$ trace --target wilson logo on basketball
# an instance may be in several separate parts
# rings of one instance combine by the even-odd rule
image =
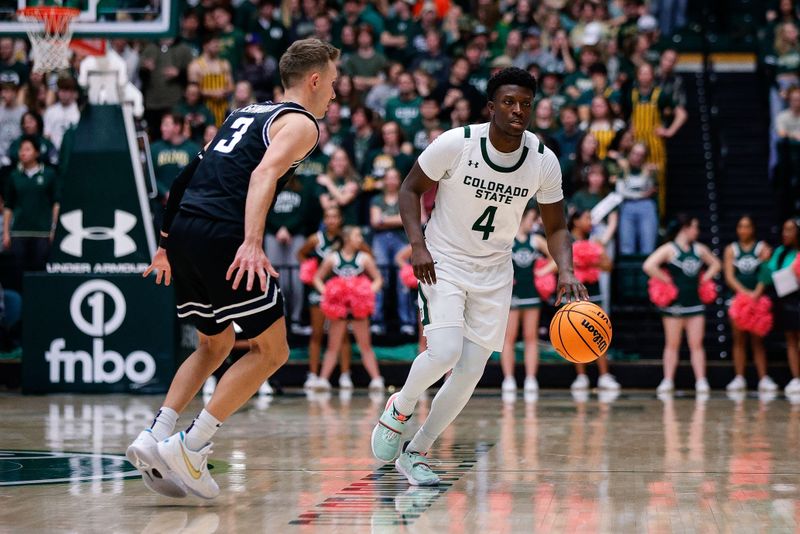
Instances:
[[[602,352],[606,351],[607,346],[607,342],[604,338],[603,334],[597,329],[589,322],[585,319],[581,320],[581,324],[588,332],[592,334],[592,341],[598,348]]]

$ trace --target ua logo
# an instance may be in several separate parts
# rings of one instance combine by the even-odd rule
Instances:
[[[468,162],[468,166],[475,167],[473,168],[478,168],[478,162],[476,161],[472,162],[474,161],[470,159]]]
[[[136,226],[137,217],[129,213],[119,210],[114,211],[114,228],[100,227],[83,228],[83,210],[76,210],[63,214],[60,218],[61,223],[69,233],[61,242],[60,249],[64,252],[73,256],[82,257],[83,247],[83,241],[86,239],[95,241],[113,239],[115,259],[136,252],[137,247],[135,241],[126,234]]]

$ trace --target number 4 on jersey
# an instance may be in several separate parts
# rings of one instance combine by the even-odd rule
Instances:
[[[496,229],[493,225],[495,215],[497,210],[497,206],[489,206],[475,222],[472,227],[472,231],[482,232],[482,240],[488,240],[489,236]]]

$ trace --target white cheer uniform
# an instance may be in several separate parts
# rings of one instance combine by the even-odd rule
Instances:
[[[419,304],[424,331],[445,327],[463,326],[465,338],[493,351],[502,351],[513,285],[512,245],[526,206],[535,193],[538,204],[551,204],[562,200],[561,173],[557,157],[530,132],[525,132],[521,146],[512,153],[503,153],[496,150],[489,141],[489,123],[454,128],[439,136],[419,157],[418,162],[423,172],[438,184],[434,209],[425,230],[426,243],[435,263],[436,285],[419,285]]]

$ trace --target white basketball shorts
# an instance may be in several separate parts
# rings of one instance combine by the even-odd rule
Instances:
[[[513,265],[510,259],[506,262],[496,265],[486,266],[453,260],[431,249],[431,254],[434,260],[437,281],[434,285],[418,284],[418,301],[424,334],[434,329],[457,326],[463,328],[465,337],[477,344],[493,351],[502,351],[512,295],[513,275]]]

